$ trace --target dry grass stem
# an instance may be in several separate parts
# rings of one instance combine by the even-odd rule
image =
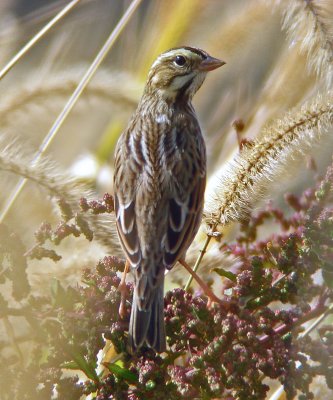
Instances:
[[[94,75],[111,48],[122,31],[139,5],[142,0],[133,0],[120,20],[98,53],[86,72],[83,76],[78,85],[67,102],[44,139],[33,159],[32,162],[34,164],[39,161],[40,157],[44,154],[54,139],[60,128],[78,100],[83,91]],[[3,211],[0,215],[0,222],[4,219],[9,211],[24,188],[27,181],[27,178],[21,178],[11,194],[9,194],[7,203],[3,209]]]
[[[77,86],[81,75],[79,71],[74,69],[59,73],[54,74],[49,79],[41,81],[32,76],[28,76],[25,84],[20,87],[20,90],[14,90],[8,93],[4,93],[0,101],[0,113],[1,127],[3,128],[11,124],[12,115],[22,109],[26,110],[30,106],[44,104],[47,99],[54,101],[58,98],[64,101],[71,95]],[[129,75],[116,73],[105,70],[99,70],[98,74],[88,85],[82,98],[84,100],[88,100],[96,98],[101,101],[110,102],[124,108],[132,109],[136,106],[141,88],[141,85]]]
[[[32,38],[20,51],[16,53],[16,54],[6,65],[0,72],[0,80],[11,70],[18,61],[22,59],[22,58],[44,35],[58,22],[69,12],[82,0],[73,0],[68,4],[53,18],[36,34]]]

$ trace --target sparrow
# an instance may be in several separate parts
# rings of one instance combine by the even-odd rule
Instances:
[[[165,271],[171,269],[177,261],[185,259],[186,252],[198,231],[201,221],[206,181],[206,149],[198,120],[191,102],[194,95],[202,85],[208,72],[220,67],[226,63],[200,49],[192,47],[177,47],[162,53],[156,60],[151,67],[141,100],[126,129],[119,138],[115,152],[114,195],[117,231],[134,279],[134,290],[129,327],[128,350],[133,354],[145,344],[156,352],[166,351],[166,336],[164,320],[164,281]]]

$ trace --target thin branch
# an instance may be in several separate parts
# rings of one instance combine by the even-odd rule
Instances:
[[[222,305],[227,306],[230,304],[220,299],[216,296],[208,285],[197,275],[195,271],[191,269],[191,268],[184,260],[180,259],[178,262],[187,270],[193,279],[195,279],[203,291],[210,300],[211,301],[218,303]]]
[[[327,308],[326,308],[316,320],[301,334],[300,334],[299,338],[303,338],[309,335],[327,316],[333,312],[333,304],[332,304]],[[281,385],[271,396],[269,400],[280,400],[284,397],[285,393],[284,391],[284,387]],[[303,323],[305,322],[304,320]]]
[[[306,336],[322,322],[323,319],[333,311],[332,305],[328,307],[320,304],[318,305],[301,317],[293,320],[292,324],[284,324],[274,329],[274,335],[282,335],[289,332],[293,329],[302,325],[306,322],[311,320],[316,317],[318,317],[316,321],[304,332],[298,338],[302,338]],[[264,335],[260,338],[260,342],[263,343],[270,339],[271,339],[272,335]]]
[[[327,311],[322,312],[322,314],[307,328],[300,336],[300,338],[303,338],[310,334],[313,330],[319,326],[327,316],[333,312],[333,304],[332,304],[325,310]]]

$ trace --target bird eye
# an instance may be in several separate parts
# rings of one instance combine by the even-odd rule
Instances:
[[[177,55],[174,60],[174,62],[176,65],[181,67],[185,65],[186,61],[186,58],[184,56],[178,55]]]

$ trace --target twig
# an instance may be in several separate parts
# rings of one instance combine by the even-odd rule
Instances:
[[[280,326],[274,330],[274,334],[282,335],[312,319],[318,316],[320,317],[311,325],[311,329],[309,330],[310,327],[304,332],[299,336],[302,338],[309,334],[327,315],[333,311],[333,304],[329,307],[325,306],[319,304],[319,305],[300,318],[296,319],[290,324],[284,324]],[[267,341],[273,335],[265,335],[260,338],[261,343]]]
[[[333,304],[332,304],[324,311],[323,311],[321,315],[299,336],[299,338],[303,338],[310,334],[329,314],[333,312]],[[281,385],[272,395],[269,400],[282,400],[282,399],[284,395],[284,387]]]
[[[201,287],[204,292],[210,300],[223,305],[230,305],[229,303],[218,298],[213,292],[206,284],[196,273],[185,261],[185,260],[180,259],[179,262],[190,274],[192,278],[196,280],[197,282]]]
[[[333,312],[333,304],[331,304],[326,310],[326,311],[321,314],[300,336],[300,338],[304,338],[305,337],[313,331],[328,315]]]

